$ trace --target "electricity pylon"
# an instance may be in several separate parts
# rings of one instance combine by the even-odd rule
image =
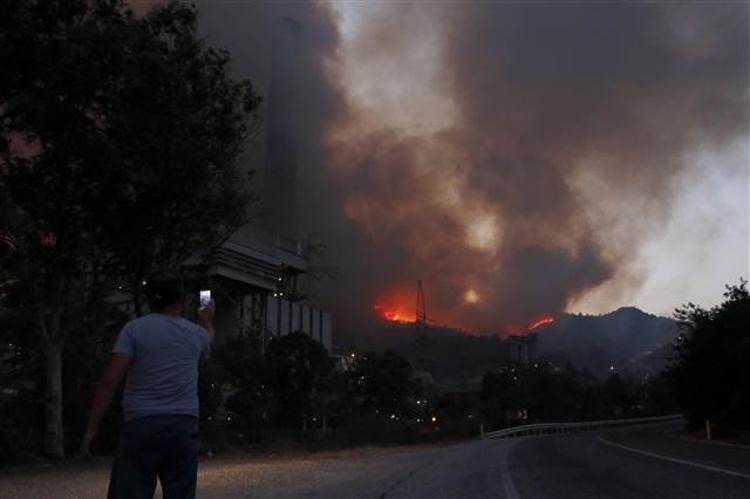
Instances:
[[[418,326],[423,327],[426,325],[427,320],[426,307],[422,281],[418,279],[417,283],[418,287],[417,293],[416,316],[415,322]]]

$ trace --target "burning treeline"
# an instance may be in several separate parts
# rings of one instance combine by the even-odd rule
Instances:
[[[380,296],[376,304],[372,306],[372,311],[378,319],[389,322],[419,325],[420,303],[419,294],[422,290],[421,280],[416,294],[403,290],[393,290]],[[538,330],[555,322],[555,318],[550,314],[545,314],[523,326],[515,324],[497,324],[491,333],[505,335],[517,335]],[[422,326],[450,327],[450,324],[438,324],[427,315],[427,311],[425,307],[425,322]],[[474,303],[474,295],[468,294],[464,296],[465,303]]]

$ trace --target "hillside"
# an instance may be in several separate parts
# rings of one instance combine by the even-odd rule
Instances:
[[[536,333],[536,341],[532,347],[532,358],[548,360],[563,364],[569,361],[578,368],[586,368],[598,377],[606,376],[613,365],[620,373],[637,376],[658,372],[671,354],[671,341],[677,333],[677,325],[673,320],[648,314],[634,307],[624,307],[605,315],[591,316],[564,314],[558,317],[554,323],[539,329]],[[509,342],[497,336],[480,336],[448,328],[435,328],[417,329],[413,324],[385,323],[378,326],[377,333],[362,334],[349,347],[361,351],[377,351],[392,350],[406,357],[419,370],[429,372],[438,385],[449,385],[478,382],[484,373],[507,363],[511,358]]]
[[[633,307],[623,307],[613,312],[600,316],[563,315],[553,324],[539,331],[538,340],[535,351],[537,356],[563,361],[568,360],[576,366],[588,368],[597,376],[605,375],[611,366],[628,374],[639,375],[660,370],[671,353],[671,343],[678,331],[676,322],[671,319],[651,315]]]

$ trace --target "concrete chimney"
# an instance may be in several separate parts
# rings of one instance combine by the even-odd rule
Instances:
[[[297,124],[299,108],[298,98],[300,42],[302,28],[299,22],[289,17],[282,17],[275,21],[272,31],[271,64],[269,85],[266,109],[266,160],[263,172],[263,183],[262,200],[263,224],[268,231],[289,238],[298,238],[297,215],[297,195],[298,129]]]

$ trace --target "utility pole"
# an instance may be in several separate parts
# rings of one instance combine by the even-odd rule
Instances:
[[[427,322],[426,305],[423,287],[422,280],[417,280],[417,292],[416,309],[414,327],[415,338],[412,343],[412,347],[418,350],[414,355],[420,355],[420,353],[425,347],[425,341],[426,339],[424,333],[427,327]],[[416,361],[417,368],[427,370],[428,364],[425,359],[418,359]]]
[[[417,299],[415,319],[415,323],[420,327],[425,327],[427,320],[426,307],[422,281],[418,279],[417,283],[418,287],[417,294]]]

